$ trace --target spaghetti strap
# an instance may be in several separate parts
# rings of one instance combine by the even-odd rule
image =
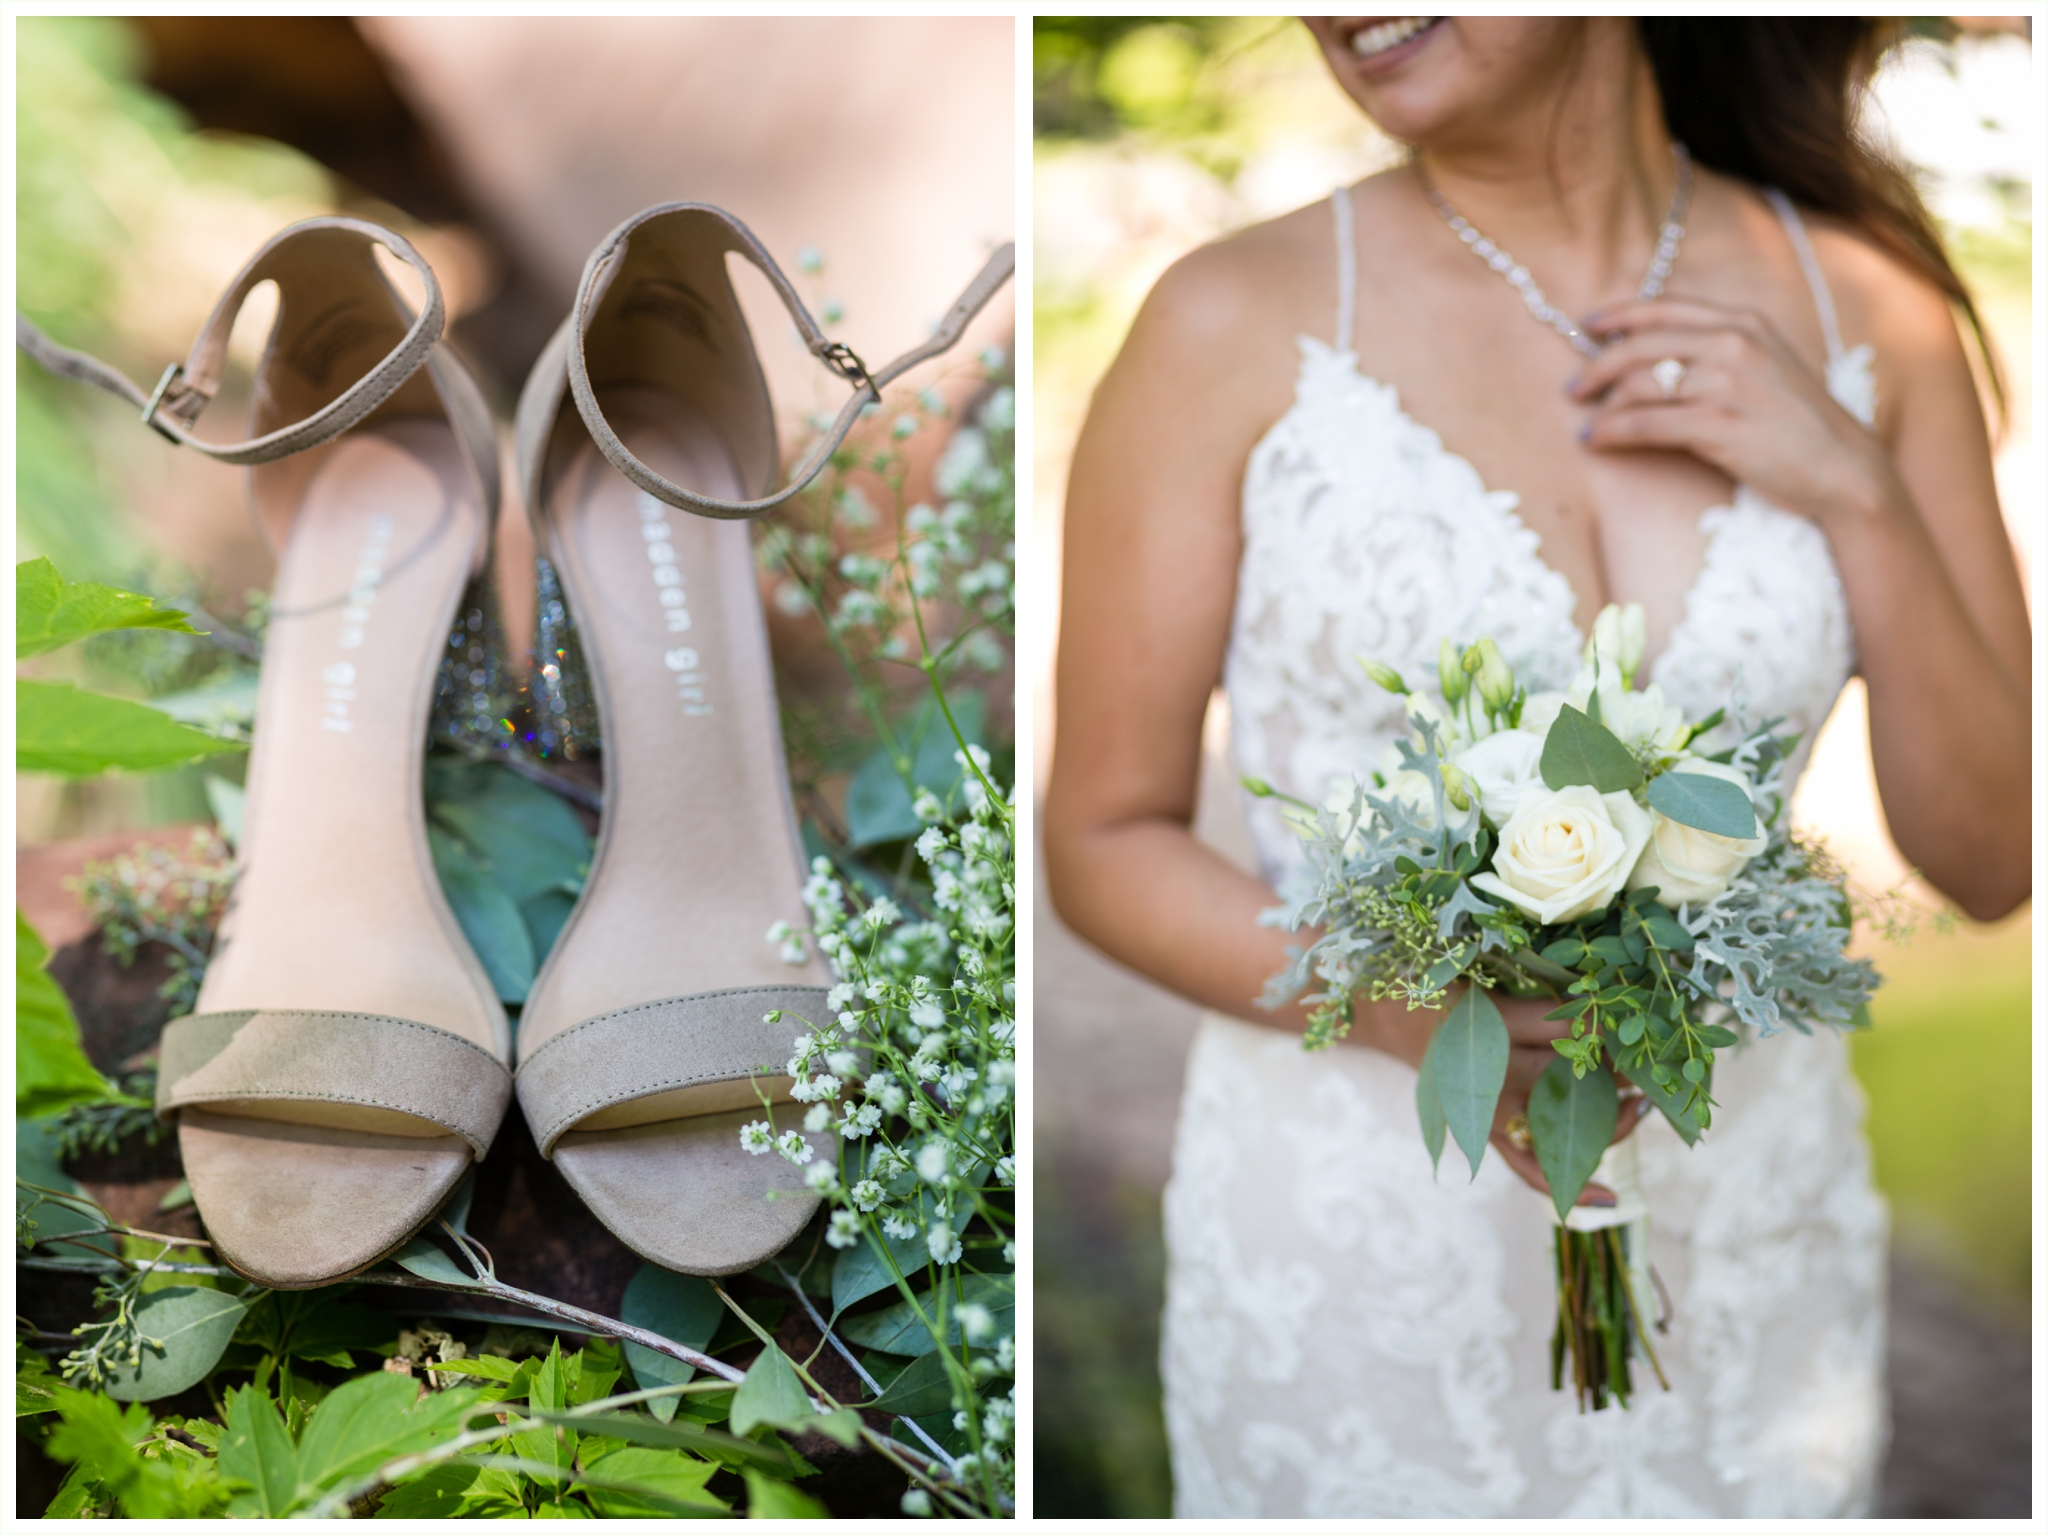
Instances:
[[[1335,346],[1340,353],[1350,353],[1353,349],[1355,290],[1356,283],[1353,211],[1349,187],[1340,187],[1334,191],[1331,198],[1337,246],[1338,269],[1338,296]]]
[[[1790,199],[1777,188],[1763,188],[1762,192],[1779,216],[1810,288],[1822,327],[1830,366],[1834,366],[1845,353],[1831,292],[1814,254],[1804,225]]]

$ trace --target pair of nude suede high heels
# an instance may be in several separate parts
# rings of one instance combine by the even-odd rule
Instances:
[[[259,250],[218,303],[190,354],[147,395],[121,374],[18,323],[19,344],[44,366],[126,397],[171,441],[250,469],[257,516],[278,557],[234,895],[194,1012],[164,1029],[157,1111],[174,1118],[194,1200],[221,1259],[269,1287],[325,1285],[374,1265],[422,1228],[489,1147],[515,1092],[538,1145],[607,1226],[647,1260],[684,1273],[727,1274],[763,1261],[799,1232],[817,1203],[786,1160],[746,1156],[736,1133],[767,1094],[786,1100],[793,1023],[764,1021],[775,1009],[822,1021],[829,977],[815,956],[794,972],[762,939],[773,922],[802,920],[803,859],[788,794],[767,645],[744,520],[774,508],[814,478],[882,385],[949,346],[1011,273],[1013,247],[998,250],[927,342],[874,373],[821,331],[773,260],[740,222],[718,208],[681,202],[644,210],[615,229],[588,258],[573,308],[526,381],[517,413],[517,472],[536,539],[575,617],[604,739],[605,813],[586,888],[525,1001],[515,1047],[504,1009],[443,896],[428,853],[421,776],[437,667],[467,587],[486,572],[500,493],[495,429],[481,392],[442,341],[444,306],[430,267],[404,238],[368,222],[337,216],[295,224]],[[853,389],[831,429],[780,490],[771,400],[724,263],[731,252],[767,275],[812,353]],[[280,306],[256,377],[250,439],[217,446],[191,432],[219,385],[234,316],[260,282],[276,282]],[[419,274],[427,299],[416,315],[378,268],[379,245]]]

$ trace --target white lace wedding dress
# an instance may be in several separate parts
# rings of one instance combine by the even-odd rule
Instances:
[[[1840,1036],[1785,1033],[1724,1055],[1712,1130],[1690,1151],[1656,1113],[1637,1132],[1654,1263],[1676,1313],[1657,1349],[1672,1390],[1643,1377],[1633,1407],[1583,1415],[1547,1376],[1554,1306],[1549,1206],[1490,1155],[1473,1183],[1454,1153],[1435,1180],[1416,1124],[1413,1069],[1367,1048],[1305,1054],[1296,1038],[1213,1015],[1204,1021],[1189,1063],[1165,1218],[1169,1261],[1162,1361],[1178,1515],[1216,1517],[1828,1517],[1869,1513],[1884,1444],[1884,1204],[1871,1185],[1860,1095]],[[1303,336],[1296,402],[1251,454],[1242,496],[1245,545],[1226,675],[1238,769],[1313,802],[1375,760],[1402,725],[1398,703],[1368,680],[1353,657],[1381,659],[1410,677],[1434,675],[1438,637],[1492,635],[1530,689],[1565,687],[1583,648],[1567,581],[1546,565],[1509,492],[1491,489],[1344,351]],[[1828,545],[1815,526],[1743,491],[1705,516],[1707,558],[1651,680],[1696,719],[1744,689],[1752,717],[1783,716],[1811,741],[1853,667],[1852,629]],[[1867,347],[1844,352],[1824,283],[1789,205],[1781,206],[1829,339],[1831,391],[1868,423],[1874,400]],[[1299,855],[1269,800],[1248,805],[1264,873],[1278,883]],[[1350,204],[1339,192],[1340,349],[1351,335]]]

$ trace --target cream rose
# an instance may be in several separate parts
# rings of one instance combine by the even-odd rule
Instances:
[[[1544,745],[1543,737],[1520,729],[1503,729],[1458,753],[1454,764],[1471,780],[1477,791],[1483,813],[1497,828],[1505,826],[1514,814],[1526,792],[1545,790],[1539,767]]]
[[[1650,814],[1653,828],[1650,839],[1627,883],[1629,889],[1657,885],[1661,900],[1668,906],[1709,901],[1724,893],[1748,861],[1765,847],[1766,837],[1732,838],[1685,825],[1652,810]],[[1754,793],[1748,777],[1737,768],[1701,759],[1686,759],[1669,771],[1703,774],[1735,783],[1749,795]]]
[[[1666,752],[1678,750],[1686,740],[1690,729],[1681,710],[1667,701],[1656,683],[1638,692],[1624,687],[1610,668],[1600,675],[1601,723],[1630,749],[1654,748]],[[1520,729],[1546,736],[1565,703],[1585,713],[1594,689],[1595,671],[1590,665],[1579,670],[1569,691],[1536,693],[1526,700],[1520,720]]]
[[[1621,890],[1651,835],[1650,816],[1625,792],[1601,794],[1587,785],[1575,785],[1554,791],[1527,794],[1501,831],[1493,869],[1471,877],[1472,885],[1509,902],[1542,923],[1568,921],[1600,911]]]

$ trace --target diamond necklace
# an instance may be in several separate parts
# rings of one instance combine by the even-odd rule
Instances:
[[[1549,302],[1526,268],[1469,223],[1434,185],[1418,159],[1417,168],[1427,198],[1462,242],[1517,289],[1533,316],[1559,333],[1570,344],[1589,359],[1598,357],[1603,349],[1564,314]],[[1692,162],[1684,146],[1674,140],[1672,148],[1677,176],[1673,199],[1660,228],[1656,249],[1637,295],[1639,302],[1658,298],[1672,270],[1685,229],[1685,222],[1693,187]]]

